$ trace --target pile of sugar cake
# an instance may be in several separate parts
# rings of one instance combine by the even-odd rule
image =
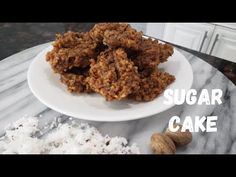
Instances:
[[[5,134],[0,140],[0,153],[5,154],[139,154],[139,148],[134,144],[128,147],[128,143],[126,139],[122,137],[110,137],[107,135],[103,136],[96,128],[83,123],[76,123],[70,124],[68,123],[58,124],[54,131],[53,131],[43,138],[39,138],[38,135],[40,132],[38,124],[39,122],[37,117],[24,117],[10,125]]]

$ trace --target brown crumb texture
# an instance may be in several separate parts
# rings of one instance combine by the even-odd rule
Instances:
[[[134,29],[128,24],[116,23],[102,23],[94,26],[94,27],[90,32],[90,36],[96,41],[104,44],[110,47],[115,48],[121,47],[131,49],[138,50],[140,46],[142,38],[143,33],[142,32],[138,32]]]
[[[87,93],[96,92],[105,97],[107,101],[119,100],[127,98],[139,101],[150,101],[154,99],[165,90],[167,86],[174,82],[175,77],[167,73],[159,71],[157,67],[161,63],[166,61],[173,54],[174,50],[172,46],[168,44],[161,44],[158,40],[144,38],[142,32],[139,32],[132,28],[129,24],[121,23],[98,23],[89,32],[75,32],[69,31],[63,34],[58,34],[54,43],[53,44],[53,49],[46,54],[46,60],[51,66],[52,70],[60,75],[61,82],[67,86],[68,91],[79,94],[84,92]]]
[[[83,68],[89,66],[90,64],[89,59],[96,57],[96,49],[97,45],[92,39],[89,35],[88,33],[84,33],[72,32],[70,31],[62,35],[57,35],[56,41],[54,42],[53,46],[53,50],[47,53],[46,58],[46,59],[50,64],[55,73],[63,73],[72,68],[73,67],[79,67]]]
[[[69,73],[64,73],[63,75],[62,73],[60,79],[62,83],[66,85],[69,92],[76,93],[80,93],[84,92],[89,93],[93,92],[89,86],[85,81],[86,77],[85,75],[80,75]]]
[[[173,46],[172,46],[169,44],[160,44],[160,62],[162,62],[162,63],[167,61],[168,57],[172,56],[172,55],[174,52]]]
[[[117,47],[121,47],[135,50],[139,50],[140,48],[141,41],[142,37],[142,33],[138,32],[130,27],[128,29],[127,27],[125,31],[112,30],[114,31],[105,31],[104,36],[104,38],[103,43],[104,43],[110,47],[116,48]]]
[[[139,71],[148,70],[155,70],[156,68],[160,62],[160,54],[161,50],[160,45],[157,40],[153,40],[149,38],[150,39],[143,39],[140,48],[141,50],[139,55],[137,55],[137,57],[133,59],[133,63],[134,62],[137,67],[138,65]]]
[[[129,94],[129,98],[133,99],[137,101],[150,101],[154,99],[163,92],[166,88],[168,86],[173,82],[174,82],[175,78],[174,76],[169,74],[165,72],[161,72],[157,70],[147,77],[144,75],[143,77],[141,74],[141,80],[139,86],[140,84],[140,89],[130,95]]]
[[[91,29],[89,33],[93,40],[97,42],[102,43],[104,38],[104,35],[105,31],[109,31],[114,30],[123,31],[129,26],[128,24],[116,23],[99,23],[97,24]]]
[[[107,101],[116,100],[120,100],[126,97],[135,90],[139,88],[139,76],[137,70],[132,61],[128,59],[126,54],[123,49],[119,48],[120,49],[114,50],[109,49],[106,51],[101,53],[98,59],[97,63],[92,63],[87,80],[91,88],[105,97]]]

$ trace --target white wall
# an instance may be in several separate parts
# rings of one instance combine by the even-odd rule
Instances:
[[[163,39],[163,34],[165,26],[165,23],[129,23],[130,25],[139,31],[143,31],[143,33],[150,36],[155,37],[159,39]]]
[[[145,35],[146,31],[147,23],[129,23],[132,27],[139,31],[142,31]]]
[[[165,23],[147,23],[146,32],[145,34],[150,36],[155,37],[159,39],[163,39],[163,35],[165,26]]]

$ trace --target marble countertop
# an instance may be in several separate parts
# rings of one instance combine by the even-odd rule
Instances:
[[[236,103],[236,86],[224,75],[215,68],[195,55],[180,49],[178,49],[189,61],[193,69],[194,75],[194,80],[192,88],[195,88],[198,92],[202,89],[206,89],[210,90],[214,88],[222,89],[223,93],[223,104],[219,105],[203,106],[194,105],[190,106],[186,104],[173,107],[166,111],[156,115],[138,120],[123,122],[114,122],[112,123],[87,121],[76,119],[78,121],[87,122],[95,127],[104,134],[108,134],[111,136],[122,136],[128,139],[130,143],[136,143],[140,147],[141,153],[151,153],[149,145],[150,143],[150,136],[155,132],[162,132],[167,126],[170,117],[177,115],[182,118],[188,115],[193,117],[196,115],[201,116],[214,115],[218,116],[217,127],[219,132],[213,133],[193,133],[193,140],[187,147],[179,148],[176,152],[185,154],[194,153],[213,153],[236,153],[236,113],[235,109]],[[62,116],[66,122],[68,117],[48,108],[36,99],[29,89],[26,76],[29,65],[35,56],[42,50],[50,44],[46,43],[23,51],[9,57],[4,60],[0,61],[0,135],[3,135],[5,126],[10,123],[20,118],[26,114],[33,116],[43,115],[39,117],[41,125],[52,122],[55,117]]]

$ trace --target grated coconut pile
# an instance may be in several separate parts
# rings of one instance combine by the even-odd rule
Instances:
[[[94,127],[89,126],[88,124],[80,123],[72,124],[66,123],[60,124],[50,133],[46,136],[41,138],[39,137],[40,131],[38,127],[38,117],[24,117],[10,125],[5,134],[0,140],[0,153],[5,154],[136,154],[140,153],[138,147],[134,144],[128,147],[128,143],[126,139],[122,137],[109,137],[108,135],[102,136],[100,132]]]

